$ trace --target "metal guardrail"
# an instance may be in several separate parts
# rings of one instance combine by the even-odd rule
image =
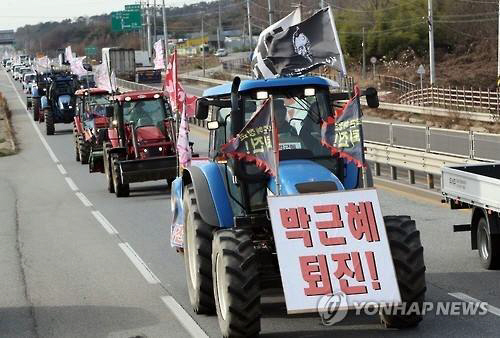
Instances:
[[[400,93],[405,93],[418,89],[417,85],[415,84],[400,78],[392,76],[383,75],[379,75],[379,80],[382,86],[389,89],[394,90]]]

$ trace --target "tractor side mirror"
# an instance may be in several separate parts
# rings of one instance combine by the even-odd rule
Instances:
[[[207,129],[211,131],[214,130],[218,129],[220,126],[219,122],[217,121],[209,121],[207,125]]]
[[[106,109],[106,117],[110,118],[113,117],[114,113],[114,107],[112,106],[107,106]]]
[[[201,120],[205,120],[208,116],[208,110],[209,106],[208,101],[204,98],[198,98],[196,104],[196,111],[195,115],[197,119]]]
[[[379,106],[379,101],[378,94],[376,89],[372,87],[370,87],[365,90],[365,93],[367,104],[370,108],[378,108]]]

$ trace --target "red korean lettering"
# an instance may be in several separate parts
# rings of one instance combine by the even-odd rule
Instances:
[[[360,240],[365,236],[367,242],[380,241],[378,232],[376,219],[374,213],[373,206],[371,202],[361,202],[357,205],[356,203],[349,203],[345,208],[348,215],[348,223],[351,233],[355,239]]]
[[[304,281],[308,283],[308,287],[304,288],[304,292],[306,296],[311,296],[332,294],[332,288],[329,270],[326,257],[325,255],[320,255],[316,256],[300,256],[299,259],[301,271]]]
[[[280,209],[281,222],[284,227],[288,229],[302,229],[300,230],[290,230],[285,232],[287,239],[302,239],[305,247],[313,247],[312,238],[309,229],[310,216],[304,207],[298,207],[300,208]]]
[[[328,229],[343,228],[344,226],[343,222],[341,218],[340,210],[339,206],[335,204],[325,205],[314,206],[314,211],[319,214],[327,213],[331,215],[331,219],[327,221],[320,221],[316,222],[317,229]],[[344,236],[329,237],[327,231],[318,231],[320,241],[323,245],[327,246],[338,245],[342,245],[346,244],[346,240]]]
[[[372,281],[372,286],[374,290],[380,290],[381,288],[377,269],[377,265],[376,265],[374,252],[370,251],[365,252],[365,254],[367,261],[369,270]]]
[[[346,253],[332,254],[333,261],[337,263],[337,267],[334,276],[339,280],[340,286],[341,291],[348,295],[359,294],[363,294],[367,293],[367,289],[365,285],[349,285],[349,281],[342,277],[346,276],[354,279],[359,282],[364,282],[365,279],[363,271],[359,252],[354,252],[350,253]],[[352,268],[348,266],[348,261],[352,262]]]

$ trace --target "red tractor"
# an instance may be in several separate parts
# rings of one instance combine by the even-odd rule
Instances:
[[[133,91],[114,96],[113,101],[113,109],[112,120],[108,129],[108,140],[104,144],[103,151],[104,169],[107,179],[109,192],[115,193],[117,197],[128,197],[130,192],[129,183],[166,179],[169,184],[176,178],[176,170],[177,162],[175,137],[176,133],[174,120],[169,103],[161,91]]]
[[[102,157],[102,147],[103,143],[107,138],[107,131],[109,124],[108,114],[112,114],[112,105],[109,92],[103,89],[94,88],[76,90],[76,113],[74,119],[74,126],[73,130],[75,142],[75,155],[76,161],[81,161],[82,164],[90,164],[90,172],[104,172]]]

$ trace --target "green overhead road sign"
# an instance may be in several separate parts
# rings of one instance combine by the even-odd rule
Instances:
[[[93,46],[90,46],[85,48],[85,55],[88,56],[97,56],[97,48]]]
[[[141,10],[141,6],[140,4],[137,4],[133,5],[125,5],[125,10],[128,11],[139,11]]]
[[[111,12],[112,26],[112,32],[126,32],[140,30],[142,26],[142,17],[140,11],[121,11],[117,12]]]

